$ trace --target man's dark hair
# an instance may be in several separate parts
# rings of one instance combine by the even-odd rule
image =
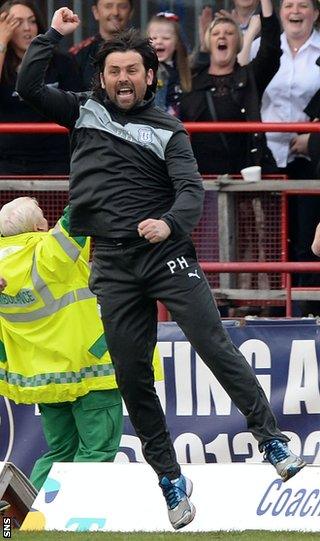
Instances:
[[[101,45],[97,53],[94,61],[97,71],[93,87],[94,92],[101,90],[100,73],[103,73],[107,56],[115,52],[120,52],[135,51],[141,55],[146,72],[150,69],[152,69],[154,74],[154,79],[150,89],[154,91],[157,81],[156,76],[159,63],[157,55],[155,50],[151,43],[151,39],[142,37],[139,31],[135,29],[131,29],[116,33],[111,40],[108,40]]]

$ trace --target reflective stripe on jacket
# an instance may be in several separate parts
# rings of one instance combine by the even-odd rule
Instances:
[[[48,403],[70,401],[93,390],[111,389],[116,387],[114,371],[108,351],[95,297],[88,288],[89,270],[89,240],[84,237],[71,238],[68,234],[68,214],[66,213],[52,230],[46,233],[32,232],[14,236],[0,238],[0,274],[9,284],[0,296],[0,393],[18,403]],[[162,377],[158,350],[155,356],[155,379]]]

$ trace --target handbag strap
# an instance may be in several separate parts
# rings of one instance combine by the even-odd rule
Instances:
[[[206,94],[206,99],[211,117],[213,121],[218,121],[214,104],[210,90],[207,90],[205,94]],[[222,143],[225,149],[229,154],[231,152],[230,151],[225,134],[222,132],[217,133],[220,137],[222,141]]]

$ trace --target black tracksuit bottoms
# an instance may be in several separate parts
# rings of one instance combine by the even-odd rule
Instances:
[[[157,299],[165,305],[191,344],[246,418],[248,427],[258,442],[261,450],[263,443],[273,438],[288,441],[287,437],[278,430],[276,421],[265,394],[248,362],[234,345],[223,327],[216,304],[207,281],[198,263],[192,241],[188,236],[178,240],[169,239],[153,245],[143,239],[118,242],[107,239],[96,239],[89,287],[97,295],[109,350],[115,369],[117,382],[127,408],[133,426],[141,441],[144,457],[161,479],[164,474],[171,479],[180,476],[180,469],[166,423],[164,414],[155,390],[152,365],[152,357],[157,338]]]

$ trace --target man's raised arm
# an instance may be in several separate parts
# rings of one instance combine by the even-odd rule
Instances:
[[[64,36],[73,32],[79,26],[80,22],[79,17],[68,8],[61,8],[54,13],[52,20],[51,27],[44,35],[38,35],[31,43],[24,56],[18,76],[17,83],[17,91],[22,99],[36,109],[50,121],[56,122],[69,128],[73,126],[78,117],[79,111],[79,98],[82,94],[76,94],[72,92],[66,92],[45,84],[45,75],[49,64],[52,58],[54,49]]]

